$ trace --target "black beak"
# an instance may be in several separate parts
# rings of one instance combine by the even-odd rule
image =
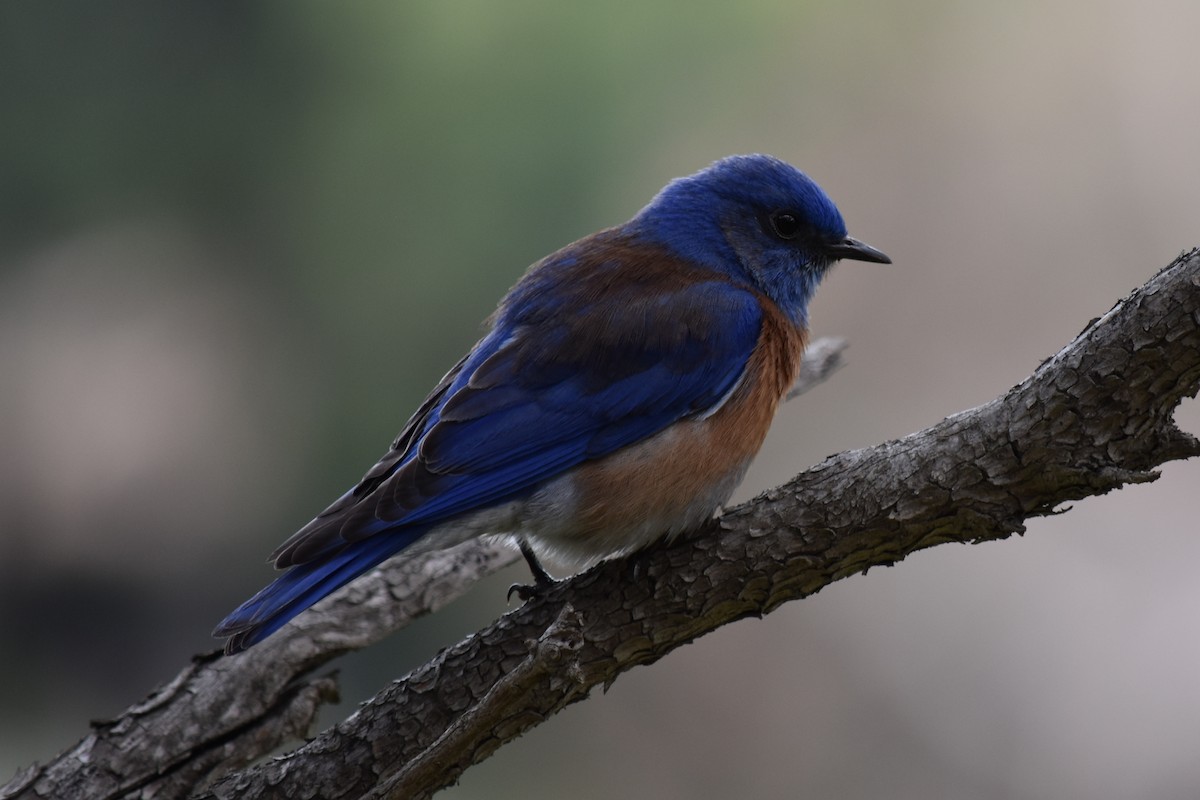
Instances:
[[[887,264],[892,263],[891,259],[883,252],[851,237],[847,236],[842,240],[827,247],[826,252],[834,259],[845,259]]]

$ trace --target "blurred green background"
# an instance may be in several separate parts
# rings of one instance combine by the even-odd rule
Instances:
[[[116,714],[214,643],[206,635],[219,618],[272,576],[262,558],[369,468],[425,393],[479,334],[481,321],[529,262],[578,237],[631,216],[664,182],[733,152],[769,151],[807,170],[837,200],[853,233],[891,254],[893,267],[844,263],[825,284],[813,308],[814,333],[849,337],[849,368],[783,410],[739,498],[778,483],[830,453],[906,434],[1001,393],[1181,250],[1200,243],[1200,59],[1196,2],[849,2],[648,3],[623,7],[543,2],[2,3],[0,11],[0,779],[75,742],[92,719]],[[1084,502],[1066,516],[1033,522],[1029,537],[978,547],[941,547],[701,640],[558,716],[466,774],[451,798],[1015,797],[1194,797],[1200,786],[1200,585],[1196,464],[1168,465],[1161,481]],[[391,679],[504,612],[503,589],[516,572],[480,586],[468,599],[343,665],[346,704],[326,716],[331,723]],[[1186,428],[1200,430],[1193,402],[1180,412]]]

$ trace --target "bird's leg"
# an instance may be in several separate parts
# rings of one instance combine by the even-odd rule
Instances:
[[[510,586],[506,596],[509,601],[515,593],[523,602],[538,596],[559,582],[550,575],[541,564],[526,538],[522,537],[517,540],[520,551],[528,564],[534,580],[534,584],[522,584],[516,583]]]

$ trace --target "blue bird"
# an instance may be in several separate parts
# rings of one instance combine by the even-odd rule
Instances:
[[[620,555],[702,525],[731,496],[765,437],[777,405],[796,377],[805,341],[808,303],[824,274],[840,258],[890,264],[886,254],[848,236],[841,214],[823,191],[802,172],[772,156],[730,156],[691,176],[672,181],[630,221],[580,239],[534,264],[500,302],[488,333],[437,384],[378,463],[350,490],[279,547],[271,559],[285,573],[231,613],[214,631],[232,654],[258,643],[324,596],[396,554],[416,555],[483,535],[508,536],[523,552],[536,580],[534,587],[518,587],[524,599],[552,580],[537,559],[548,554],[584,561]]]

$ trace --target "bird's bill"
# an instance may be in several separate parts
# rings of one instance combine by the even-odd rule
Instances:
[[[830,246],[827,251],[834,259],[844,259],[887,264],[892,263],[891,258],[881,251],[863,242],[848,236],[842,240]]]

